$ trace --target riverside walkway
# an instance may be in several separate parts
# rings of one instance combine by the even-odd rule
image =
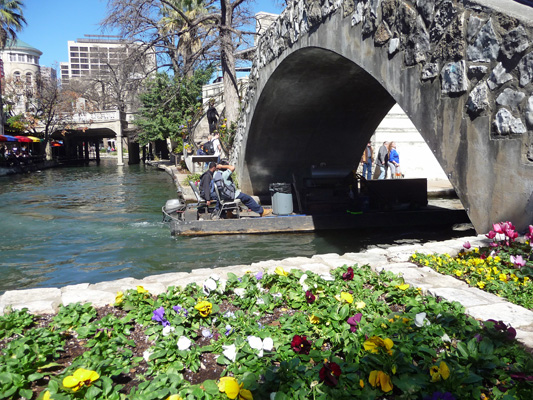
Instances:
[[[154,295],[162,294],[170,286],[183,286],[195,282],[200,284],[214,273],[224,278],[230,272],[239,276],[249,272],[254,273],[260,271],[273,273],[276,267],[280,266],[289,271],[293,269],[307,270],[320,274],[342,266],[370,265],[375,272],[389,271],[403,276],[406,283],[419,288],[425,293],[461,303],[465,308],[468,315],[480,320],[494,319],[511,325],[517,332],[517,340],[529,349],[533,349],[533,312],[508,302],[500,297],[469,286],[464,282],[449,276],[442,275],[427,267],[419,267],[408,260],[415,251],[426,254],[445,253],[456,255],[462,248],[463,243],[469,241],[473,247],[488,245],[488,240],[482,235],[431,243],[414,244],[385,247],[374,247],[360,253],[332,254],[323,254],[310,257],[293,257],[281,260],[271,260],[245,265],[235,265],[226,267],[197,269],[189,273],[185,272],[169,273],[151,276],[141,279],[126,278],[118,280],[93,284],[86,283],[56,288],[43,288],[9,291],[0,296],[0,314],[4,314],[6,306],[11,306],[15,309],[27,308],[32,313],[39,314],[56,313],[59,306],[78,302],[91,303],[96,307],[114,304],[117,292],[136,288],[139,284]]]

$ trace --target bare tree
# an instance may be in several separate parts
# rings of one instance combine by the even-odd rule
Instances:
[[[248,0],[208,0],[200,4],[183,0],[108,0],[108,16],[103,22],[104,26],[120,29],[127,37],[139,39],[159,50],[167,61],[161,64],[171,66],[176,74],[187,74],[188,70],[203,61],[215,61],[221,65],[223,75],[227,121],[234,121],[238,118],[239,98],[236,74],[235,50],[242,44],[250,41],[255,32],[243,30],[245,26],[250,24],[252,17],[246,5]],[[176,23],[173,28],[168,22],[173,14]]]

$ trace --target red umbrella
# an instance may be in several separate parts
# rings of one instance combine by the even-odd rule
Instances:
[[[15,136],[18,142],[28,143],[32,143],[33,141],[33,140],[25,136]]]

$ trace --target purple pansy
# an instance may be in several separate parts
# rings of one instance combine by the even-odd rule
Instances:
[[[183,314],[184,317],[187,317],[188,315],[188,311],[184,308],[179,305],[172,307],[176,313],[181,314]]]
[[[347,319],[347,323],[351,326],[350,327],[351,332],[355,333],[357,331],[357,327],[362,318],[362,314],[361,313],[357,313],[356,315]]]
[[[258,280],[261,280],[263,277],[263,271],[260,271],[255,274],[255,278]]]
[[[162,306],[157,309],[153,311],[152,321],[160,322],[163,326],[163,327],[168,326],[170,326],[170,322],[164,318],[165,311],[163,306]]]

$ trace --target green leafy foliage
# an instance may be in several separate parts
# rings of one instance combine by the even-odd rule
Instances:
[[[184,377],[199,371],[208,356],[224,368],[220,375],[235,378],[241,389],[250,391],[255,399],[327,399],[336,398],[381,399],[433,399],[436,393],[446,394],[448,399],[487,398],[493,399],[530,398],[533,394],[533,358],[507,334],[512,330],[494,321],[479,322],[465,315],[462,305],[422,295],[420,290],[404,283],[402,279],[389,272],[375,273],[367,266],[353,268],[344,266],[324,275],[306,271],[277,269],[276,273],[238,276],[230,273],[226,279],[214,276],[201,284],[190,284],[184,287],[169,287],[165,293],[154,297],[142,287],[117,295],[115,311],[98,319],[92,306],[78,304],[62,308],[48,327],[22,330],[22,334],[13,331],[8,342],[0,346],[0,398],[32,397],[34,387],[47,390],[52,399],[166,399],[173,394],[185,399],[228,399],[212,377],[200,383],[192,383]],[[74,375],[80,369],[95,371],[99,379],[84,383],[76,392],[63,386],[65,377]],[[69,365],[60,365],[60,356],[66,339],[78,341],[83,350]],[[125,392],[124,377],[134,378],[135,384]],[[146,350],[141,358],[135,351],[139,344]],[[133,330],[142,331],[141,339],[133,340]],[[296,336],[305,339],[305,346],[296,346]],[[11,317],[0,317],[0,325]],[[372,379],[379,372],[382,380]]]
[[[195,70],[193,77],[172,76],[167,73],[159,73],[152,79],[147,82],[147,88],[145,93],[141,95],[142,106],[140,110],[140,116],[135,120],[135,124],[141,129],[138,137],[138,141],[142,146],[152,141],[169,138],[183,145],[183,133],[187,132],[186,126],[189,126],[201,105],[202,86],[208,82],[214,70],[210,67]]]

